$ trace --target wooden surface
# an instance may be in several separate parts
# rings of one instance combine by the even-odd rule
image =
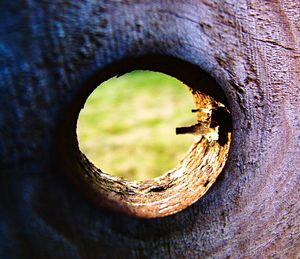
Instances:
[[[9,1],[3,0],[0,4],[0,169],[0,258],[228,258],[255,258],[259,257],[298,258],[300,253],[299,156],[299,79],[300,1],[233,1],[229,0],[169,1]],[[113,62],[141,57],[147,55],[169,56],[187,62],[208,73],[219,83],[226,95],[232,115],[233,125],[230,155],[223,171],[215,184],[198,202],[179,213],[159,219],[140,219],[115,213],[94,206],[69,180],[57,160],[58,149],[56,141],[57,133],[62,124],[61,115],[69,112],[69,105],[79,93],[87,93],[94,85],[88,86],[86,82],[97,83],[99,72]]]

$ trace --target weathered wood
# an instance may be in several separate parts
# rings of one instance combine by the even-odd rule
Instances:
[[[294,0],[276,1],[260,1],[256,0],[240,1],[225,0],[171,1],[66,1],[4,1],[0,3],[1,16],[0,37],[0,191],[0,258],[152,258],[254,257],[299,258],[300,237],[299,172],[299,149],[300,3]],[[78,93],[87,94],[100,79],[99,72],[113,62],[141,57],[146,55],[170,56],[192,64],[214,77],[225,93],[231,110],[233,126],[232,132],[233,136],[229,159],[220,177],[205,196],[182,212],[167,217],[149,220],[126,216],[95,207],[71,184],[57,161],[56,135],[61,125],[61,115],[69,111],[69,105]],[[182,69],[174,63],[170,63],[174,72]]]

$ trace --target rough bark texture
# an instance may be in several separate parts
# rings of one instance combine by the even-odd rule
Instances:
[[[294,0],[278,1],[260,1],[256,0],[240,1],[225,0],[171,1],[80,1],[4,1],[0,2],[0,158],[0,258],[201,258],[205,257],[222,258],[260,257],[299,258],[300,243],[299,166],[299,143],[300,3]],[[204,197],[184,211],[168,217],[149,220],[135,218],[114,213],[94,207],[68,180],[56,160],[57,147],[55,141],[61,115],[66,112],[68,105],[86,81],[112,62],[145,55],[171,56],[193,64],[212,75],[224,90],[230,105],[233,120],[232,143],[229,159],[220,177]]]

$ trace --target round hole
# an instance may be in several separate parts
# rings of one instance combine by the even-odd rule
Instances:
[[[104,68],[79,88],[62,120],[58,139],[59,157],[63,169],[70,178],[86,195],[90,199],[97,205],[134,216],[149,218],[166,216],[178,212],[192,204],[204,195],[220,174],[228,158],[231,139],[231,116],[227,101],[221,88],[213,78],[196,66],[178,59],[168,57],[152,56],[118,62]],[[140,181],[131,181],[110,175],[98,168],[80,151],[76,134],[76,125],[79,113],[88,97],[99,84],[116,75],[126,73],[137,69],[157,71],[165,73],[178,79],[190,87],[195,103],[194,113],[197,119],[194,125],[176,128],[177,134],[193,134],[194,140],[186,155],[179,164],[159,177]]]
[[[157,177],[171,169],[183,158],[193,140],[193,134],[176,135],[175,126],[193,125],[196,121],[196,115],[191,112],[194,108],[192,97],[187,86],[175,78],[159,72],[137,70],[118,77],[114,77],[104,82],[94,90],[87,100],[79,115],[77,126],[77,135],[80,149],[96,167],[109,174],[129,180],[143,180]]]

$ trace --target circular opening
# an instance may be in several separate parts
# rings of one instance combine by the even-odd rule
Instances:
[[[195,202],[207,192],[223,169],[228,157],[231,138],[231,116],[227,101],[221,88],[212,77],[196,66],[184,61],[169,57],[151,56],[117,62],[103,69],[81,86],[73,97],[68,109],[61,122],[58,138],[59,159],[64,171],[74,183],[80,189],[97,205],[134,216],[149,218],[166,216],[180,211]],[[193,111],[196,116],[196,121],[194,125],[189,125],[176,128],[176,134],[193,134],[194,139],[187,153],[177,166],[156,178],[138,181],[131,181],[110,175],[94,165],[80,150],[76,133],[76,127],[78,116],[88,97],[97,86],[115,75],[120,75],[137,69],[163,72],[178,79],[186,84],[191,90],[195,107]],[[114,112],[116,107],[111,107]],[[111,152],[112,157],[115,152]]]
[[[141,180],[157,177],[176,166],[183,157],[193,141],[193,134],[176,135],[175,127],[195,124],[196,116],[191,112],[195,107],[188,87],[175,78],[159,72],[137,70],[118,77],[114,77],[104,82],[94,90],[87,100],[79,115],[77,126],[77,134],[80,149],[95,166],[112,175],[129,180]]]

